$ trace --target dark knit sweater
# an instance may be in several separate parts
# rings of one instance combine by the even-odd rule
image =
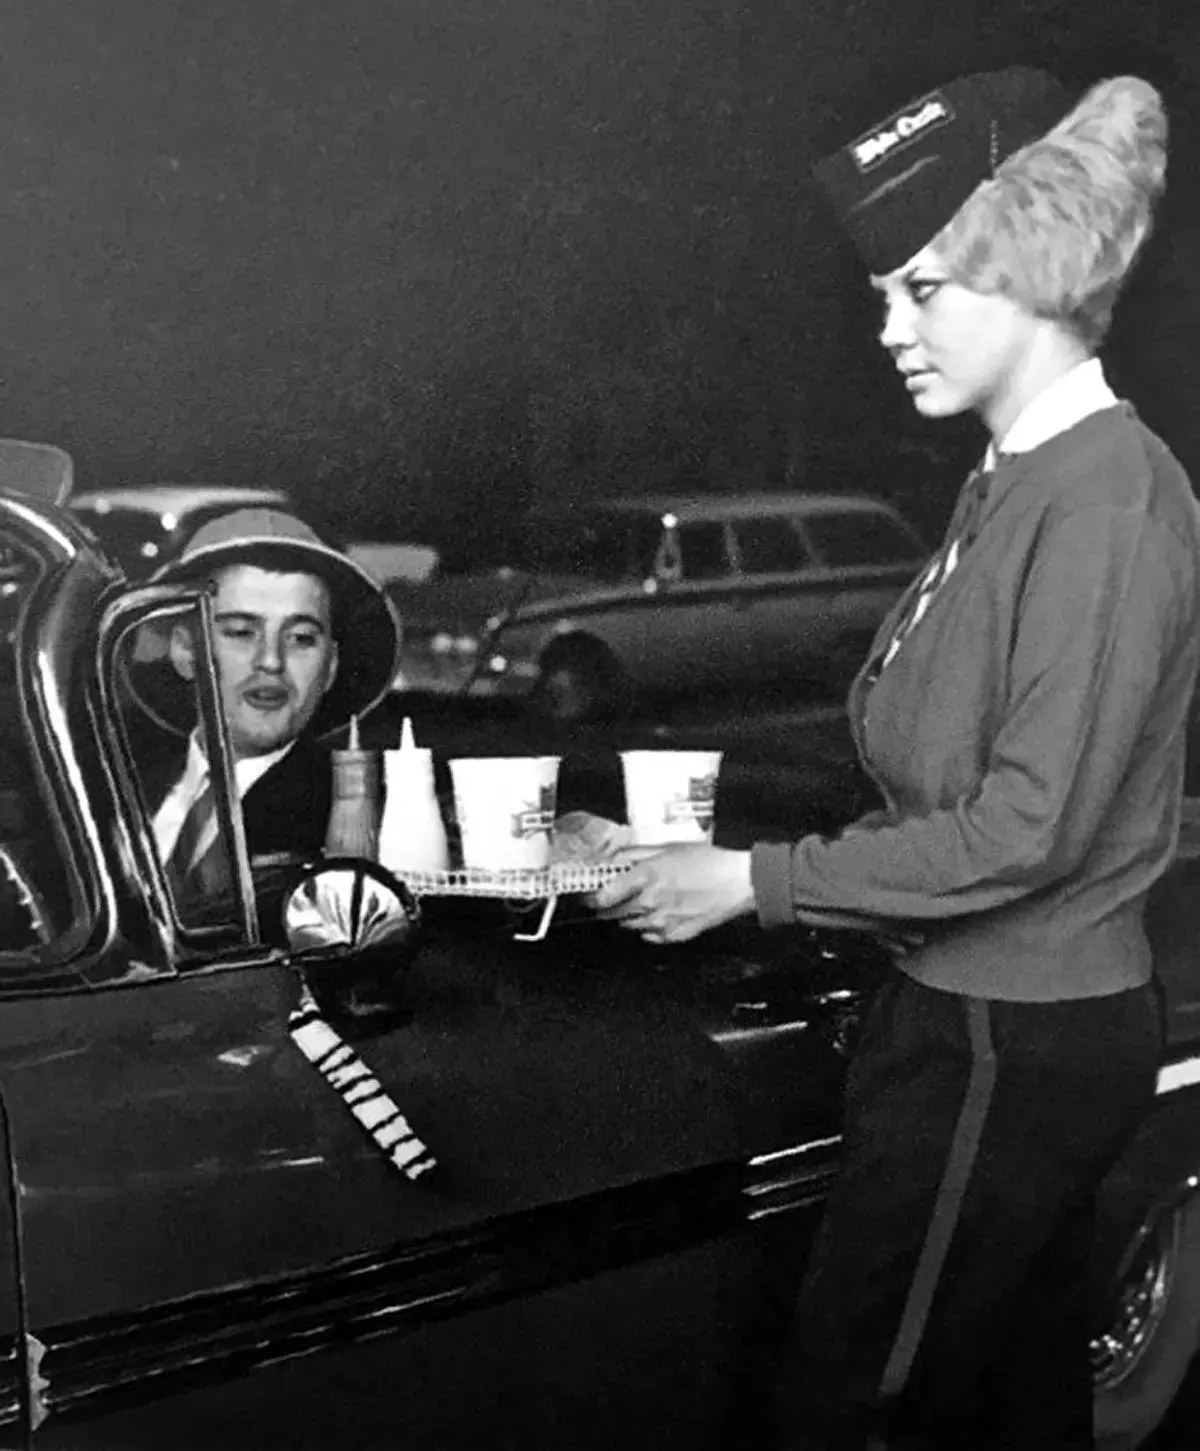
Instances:
[[[889,811],[856,823],[836,838],[754,846],[751,872],[760,920],[769,927],[815,909],[916,927],[925,941],[900,960],[910,976],[930,986],[994,999],[1060,1000],[1112,993],[1145,982],[1152,969],[1142,920],[1147,892],[1173,856],[1179,823],[1187,709],[1200,658],[1200,516],[1188,478],[1163,443],[1123,404],[1101,410],[1038,446],[1001,463],[991,483],[979,533],[893,661],[874,678],[908,596],[893,609],[850,693],[851,722],[860,756],[887,800]]]

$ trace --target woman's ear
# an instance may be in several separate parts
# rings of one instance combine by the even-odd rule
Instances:
[[[195,652],[192,633],[189,626],[177,623],[172,626],[168,646],[168,656],[177,673],[186,681],[195,681]]]

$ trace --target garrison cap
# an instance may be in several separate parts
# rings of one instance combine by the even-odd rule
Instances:
[[[884,274],[897,269],[937,235],[979,185],[991,177],[1002,160],[1047,133],[1071,108],[1072,98],[1052,75],[1025,66],[963,76],[922,94],[883,117],[814,168],[814,174],[871,273]]]

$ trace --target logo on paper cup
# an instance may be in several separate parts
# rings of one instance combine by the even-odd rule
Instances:
[[[555,816],[556,786],[552,784],[540,788],[537,802],[527,802],[523,809],[513,815],[511,834],[515,839],[527,839],[541,832],[547,833],[551,830]]]
[[[689,778],[686,795],[680,794],[668,799],[664,804],[664,823],[669,826],[692,822],[706,833],[712,828],[714,815],[717,774]]]

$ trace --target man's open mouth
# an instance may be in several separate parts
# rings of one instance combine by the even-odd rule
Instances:
[[[268,687],[249,689],[243,693],[243,697],[253,708],[261,710],[277,710],[287,703],[288,693],[284,690]]]

